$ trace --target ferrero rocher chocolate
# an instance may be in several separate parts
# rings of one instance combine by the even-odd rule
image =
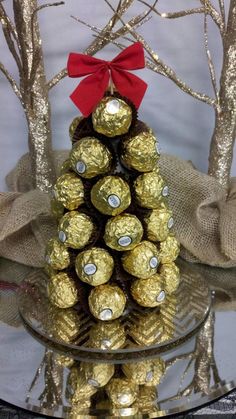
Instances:
[[[65,209],[65,207],[58,201],[54,198],[51,201],[51,212],[54,217],[58,220],[59,219],[63,216]]]
[[[108,137],[113,137],[127,133],[130,127],[132,120],[132,110],[130,106],[123,100],[119,98],[113,97],[105,97],[101,100],[92,114],[92,121],[94,130]]]
[[[56,275],[58,272],[58,271],[54,269],[47,263],[45,263],[44,268],[44,269],[46,273],[49,277]]]
[[[134,325],[130,331],[130,334],[135,341],[140,345],[144,345],[148,346],[159,343],[161,339],[164,329],[164,324],[163,317],[161,316],[159,311],[153,311],[146,313],[140,313]]]
[[[54,357],[55,361],[57,364],[66,368],[70,368],[74,364],[75,360],[72,358],[62,354],[55,353]]]
[[[127,378],[139,385],[144,385],[151,386],[159,384],[164,374],[165,370],[165,366],[164,361],[160,358],[150,360],[134,363],[123,364],[122,369]]]
[[[166,239],[166,240],[160,243],[160,257],[161,263],[168,263],[172,262],[178,257],[180,249],[180,246],[178,240],[173,236],[175,235],[169,235]]]
[[[162,203],[159,208],[153,210],[145,217],[144,221],[145,221],[148,239],[152,241],[162,241],[166,239],[174,223],[171,210],[170,210],[166,207],[164,203]]]
[[[108,220],[106,224],[105,229],[104,239],[107,246],[111,248],[119,251],[123,251],[133,249],[141,241],[143,234],[143,229],[142,224],[138,218],[134,215],[126,213],[114,217]]]
[[[82,281],[94,286],[100,285],[108,282],[113,272],[114,266],[114,261],[111,255],[105,249],[94,247],[78,254],[76,258],[75,265],[76,272],[78,276]]]
[[[60,340],[64,342],[69,343],[75,340],[78,335],[80,331],[80,325],[81,327],[80,319],[76,311],[70,308],[64,309],[60,309],[52,305],[47,304],[47,312],[45,316],[45,325],[51,336],[55,339]]]
[[[147,208],[154,209],[159,207],[161,202],[162,198],[168,196],[169,192],[164,180],[156,170],[149,172],[138,176],[134,183],[134,187],[138,204],[142,207]]]
[[[66,390],[67,396],[72,404],[84,402],[84,400],[87,400],[93,395],[97,392],[97,389],[93,386],[88,383],[84,373],[81,369],[76,366],[73,366],[70,371],[67,382],[67,386]]]
[[[90,217],[83,213],[80,213],[76,211],[72,211],[65,214],[60,220],[58,230],[59,232],[58,239],[68,247],[75,249],[81,249],[89,243],[94,231],[95,227]]]
[[[157,405],[158,395],[157,389],[156,386],[149,386],[143,385],[139,387],[139,392],[137,400],[138,407],[140,412],[149,414],[150,412],[152,413],[158,409]],[[157,417],[159,416],[154,416]]]
[[[91,312],[97,319],[105,321],[112,320],[117,318],[121,316],[124,310],[126,303],[126,299],[125,295],[121,289],[118,286],[105,284],[104,285],[100,285],[94,288],[91,292],[89,296],[89,307]]]
[[[60,168],[60,176],[66,173],[68,173],[71,169],[70,164],[70,160],[68,159],[66,159],[62,164]]]
[[[79,124],[83,118],[84,117],[78,116],[74,118],[69,127],[69,135],[71,139],[72,139],[76,129]]]
[[[142,132],[137,135],[133,137],[127,138],[122,144],[122,148],[121,159],[125,166],[130,169],[134,169],[140,172],[147,172],[151,171],[156,167],[159,157],[157,146],[157,141],[155,137],[152,133],[148,132]]]
[[[78,173],[81,177],[88,178],[92,178],[98,175],[105,174],[110,168],[112,159],[112,155],[106,146],[100,141],[94,137],[85,137],[80,140],[74,144],[70,154],[70,164],[74,171]]]
[[[85,362],[81,362],[80,366],[85,375],[88,384],[91,385],[96,388],[105,386],[110,380],[113,377],[115,369],[114,368],[114,364],[97,363]]]
[[[138,303],[140,305],[146,307],[155,307],[159,305],[165,301],[166,295],[164,288],[164,284],[163,280],[159,274],[156,274],[146,279],[139,279],[134,281],[131,286],[131,293],[133,297]]]
[[[160,274],[163,279],[165,286],[165,290],[170,294],[174,293],[177,289],[179,285],[180,281],[180,274],[179,269],[176,265],[176,264],[172,262],[173,263],[166,263],[161,266],[160,270]]]
[[[104,350],[114,350],[122,347],[126,340],[126,336],[124,326],[117,320],[109,322],[104,322],[100,321],[93,326],[90,331],[89,340],[90,346],[94,348],[98,348]]]
[[[114,216],[119,214],[129,207],[131,200],[131,195],[129,185],[121,177],[117,176],[105,176],[96,183],[93,187],[91,191],[91,199],[92,203],[97,210],[104,214]]]
[[[110,400],[115,407],[128,407],[132,405],[135,401],[137,399],[138,391],[138,387],[135,383],[130,380],[126,378],[113,378],[106,387],[106,391]]]
[[[48,296],[51,303],[56,306],[60,308],[68,308],[74,306],[78,301],[78,292],[74,281],[68,274],[63,272],[60,272],[53,276],[49,279],[48,288]]]
[[[68,267],[70,263],[70,257],[69,252],[67,247],[56,238],[53,238],[48,241],[46,248],[45,259],[48,265],[49,264],[53,269],[58,270],[62,270]]]
[[[159,254],[156,245],[148,241],[143,241],[133,249],[129,251],[125,252],[122,258],[122,263],[125,270],[132,275],[138,278],[148,278],[156,273],[159,263]]]
[[[74,173],[70,172],[71,173],[66,173],[62,175],[58,178],[54,187],[54,194],[56,199],[64,205],[64,207],[70,210],[73,210],[79,207],[84,201],[84,187],[81,179]]]

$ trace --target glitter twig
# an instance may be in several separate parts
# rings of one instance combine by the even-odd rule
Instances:
[[[207,57],[208,66],[210,74],[212,84],[216,99],[218,104],[219,104],[219,94],[216,82],[216,77],[215,70],[211,55],[209,48],[208,41],[208,28],[207,19],[207,15],[205,12],[204,17],[204,41],[205,49]]]
[[[19,99],[22,100],[22,98],[20,90],[16,82],[2,63],[0,63],[0,70],[5,76],[12,87],[13,90]]]

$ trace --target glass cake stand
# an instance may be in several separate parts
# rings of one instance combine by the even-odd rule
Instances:
[[[164,320],[168,331],[172,324],[172,333],[167,334],[160,345],[156,342],[138,346],[131,334],[135,323],[128,320],[132,312],[127,312],[122,321],[127,323],[127,340],[123,348],[117,351],[102,351],[93,351],[87,343],[86,334],[93,325],[89,325],[80,318],[80,332],[76,334],[72,345],[65,342],[62,335],[56,336],[53,327],[44,322],[47,312],[47,305],[43,296],[43,278],[39,270],[32,272],[21,287],[20,310],[20,318],[17,314],[15,291],[5,288],[0,291],[0,302],[6,309],[2,314],[0,325],[1,346],[0,357],[0,398],[17,406],[46,415],[65,418],[117,418],[124,417],[137,418],[160,417],[182,412],[200,406],[225,394],[236,387],[236,340],[234,330],[236,318],[236,270],[224,270],[189,264],[180,260],[180,266],[185,285],[188,289],[188,302],[184,296],[186,292],[182,287],[181,296],[176,295],[175,308],[171,313],[163,312]],[[165,367],[161,381],[157,388],[147,385],[139,385],[138,390],[138,397],[131,407],[116,407],[110,403],[104,388],[100,388],[89,398],[87,394],[76,403],[71,396],[71,383],[67,380],[72,368],[77,368],[80,374],[80,362],[85,360],[96,363],[103,362],[114,363],[116,376],[120,375],[123,364],[135,363],[138,371],[149,358],[163,360]],[[38,287],[35,277],[42,278],[42,286]],[[212,298],[211,305],[209,300],[208,286],[210,287]],[[183,311],[177,322],[177,315],[181,306]],[[198,292],[191,291],[190,281]],[[154,323],[149,326],[149,331],[155,329]],[[54,326],[57,317],[52,317]],[[41,301],[41,308],[36,302]],[[64,322],[60,330],[64,330]],[[84,341],[81,340],[84,332]]]

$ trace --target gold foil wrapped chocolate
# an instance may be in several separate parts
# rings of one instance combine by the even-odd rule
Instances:
[[[153,170],[156,166],[159,158],[158,145],[157,141],[155,137],[152,133],[148,132],[142,132],[138,134],[123,141],[122,146],[121,160],[126,167],[130,169],[134,169],[140,172],[148,172]]]
[[[148,278],[156,273],[158,268],[159,262],[159,254],[156,245],[148,241],[143,241],[133,249],[129,251],[125,252],[122,258],[122,263],[125,270],[132,275],[138,278]]]
[[[140,362],[134,363],[123,364],[122,369],[127,378],[139,385],[143,385],[150,386],[158,385],[163,377],[165,372],[165,366],[164,361],[160,358],[155,358],[157,359],[148,360]]]
[[[82,177],[90,179],[98,175],[104,174],[109,171],[111,164],[112,160],[112,156],[110,152],[106,146],[100,141],[94,137],[85,137],[80,140],[74,144],[70,154],[70,163],[72,168],[76,172]]]
[[[52,268],[49,264],[45,263],[44,268],[45,271],[48,276],[50,277],[57,274],[58,272],[58,271]]]
[[[95,230],[95,227],[90,217],[83,213],[80,213],[76,211],[72,211],[65,214],[61,219],[59,223],[58,230],[58,234],[59,240],[63,243],[68,247],[75,249],[80,249],[87,245],[90,241]]]
[[[168,263],[172,262],[178,257],[180,250],[180,246],[178,241],[175,237],[174,235],[169,235],[166,239],[166,240],[160,243],[160,257],[161,263]]]
[[[85,362],[81,362],[80,366],[85,375],[88,384],[91,385],[96,388],[102,387],[106,385],[110,380],[113,376],[115,371],[114,366],[114,364],[97,363]]]
[[[94,130],[108,137],[114,137],[120,135],[126,134],[131,126],[132,118],[132,110],[130,106],[123,100],[119,98],[106,96],[101,100],[92,114],[92,121]]]
[[[74,281],[66,272],[60,272],[53,276],[49,279],[48,286],[48,296],[51,303],[56,306],[60,308],[68,308],[74,306],[78,301],[78,293],[76,285]]]
[[[55,353],[54,357],[55,361],[57,364],[66,368],[70,368],[74,364],[75,360],[72,358],[62,354]]]
[[[45,317],[46,321],[46,326],[49,331],[51,336],[55,339],[60,340],[64,342],[69,343],[74,341],[78,335],[80,331],[80,320],[78,315],[75,310],[70,308],[66,309],[60,309],[52,305],[48,305],[48,309]]]
[[[66,173],[62,175],[58,178],[54,187],[54,194],[56,199],[63,204],[64,207],[70,210],[74,210],[84,203],[84,188],[82,180],[74,173],[70,172],[71,173]]]
[[[71,171],[70,160],[68,159],[66,159],[62,164],[60,168],[60,176]]]
[[[180,274],[179,269],[174,262],[170,262],[172,263],[166,263],[162,265],[161,266],[160,270],[160,274],[163,279],[165,285],[165,289],[167,293],[171,294],[175,292],[177,289],[179,285],[180,281]]]
[[[78,116],[74,118],[69,127],[69,134],[71,141],[73,137],[76,129],[81,121],[82,121],[83,117],[82,116]]]
[[[139,279],[134,281],[131,286],[131,293],[133,297],[139,305],[146,307],[155,307],[161,304],[165,301],[166,297],[166,293],[164,289],[164,283],[162,278],[158,273],[146,279]]]
[[[134,325],[130,331],[130,334],[136,343],[140,344],[138,345],[148,346],[159,343],[164,332],[164,322],[162,317],[159,311],[153,311],[153,310],[147,313],[140,313]]]
[[[162,241],[166,239],[169,234],[174,222],[172,215],[172,211],[168,209],[164,203],[162,203],[159,208],[153,210],[145,217],[144,221],[146,225],[147,235],[149,240],[154,241]]]
[[[106,321],[115,319],[121,316],[124,310],[126,303],[126,299],[125,295],[121,289],[117,285],[113,285],[103,284],[105,285],[100,285],[94,288],[91,292],[89,296],[89,306],[90,310],[94,317],[100,320]]]
[[[148,414],[152,413],[152,414],[157,411],[158,411],[157,402],[158,398],[158,394],[156,386],[149,386],[143,385],[139,387],[139,392],[137,400],[138,407],[140,412]],[[157,417],[159,416],[154,416]]]
[[[119,214],[129,207],[131,200],[131,195],[129,185],[123,179],[118,176],[106,176],[99,180],[93,187],[91,191],[91,199],[92,203],[97,210],[104,214],[114,216]]]
[[[121,348],[124,344],[126,340],[126,336],[124,327],[119,320],[114,320],[110,322],[104,322],[100,321],[93,326],[90,331],[89,340],[90,346],[94,348],[98,348],[104,350],[113,350]]]
[[[51,201],[51,212],[54,217],[58,220],[63,216],[65,209],[65,207],[58,201],[54,198]]]
[[[82,403],[86,400],[89,400],[91,396],[95,394],[98,390],[93,386],[88,383],[84,373],[81,369],[76,366],[73,366],[68,377],[67,383],[66,394],[67,392],[67,397],[70,401],[73,404]]]
[[[112,275],[114,267],[114,261],[111,255],[105,249],[94,247],[78,254],[76,258],[75,265],[76,272],[81,281],[85,282],[93,286],[101,285],[109,281],[109,280]]]
[[[156,170],[149,172],[138,176],[134,183],[134,187],[138,204],[142,207],[147,208],[154,209],[159,207],[163,197],[168,196],[169,192],[168,188],[166,185],[164,180]]]
[[[143,234],[143,229],[142,224],[138,218],[134,215],[126,213],[114,217],[108,220],[106,224],[105,229],[104,239],[107,246],[111,248],[119,251],[123,251],[133,249],[141,241]]]
[[[106,391],[110,400],[114,406],[119,408],[132,406],[131,405],[136,401],[138,394],[138,386],[130,380],[126,378],[113,378],[106,387]]]
[[[70,257],[69,252],[67,247],[56,238],[54,238],[49,240],[46,247],[45,258],[47,264],[51,266],[54,270],[62,270],[68,267],[70,263]]]

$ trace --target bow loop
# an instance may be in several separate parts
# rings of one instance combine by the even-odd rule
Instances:
[[[138,109],[147,88],[147,84],[143,80],[126,70],[140,69],[145,67],[145,62],[143,48],[141,43],[137,42],[128,47],[119,54],[111,61],[107,61],[86,55],[77,53],[69,53],[67,68],[69,77],[73,78],[77,77],[88,76],[81,81],[70,97],[74,103],[80,110],[84,116],[88,116],[93,110],[102,98],[109,84],[110,76],[118,92],[132,101]]]

